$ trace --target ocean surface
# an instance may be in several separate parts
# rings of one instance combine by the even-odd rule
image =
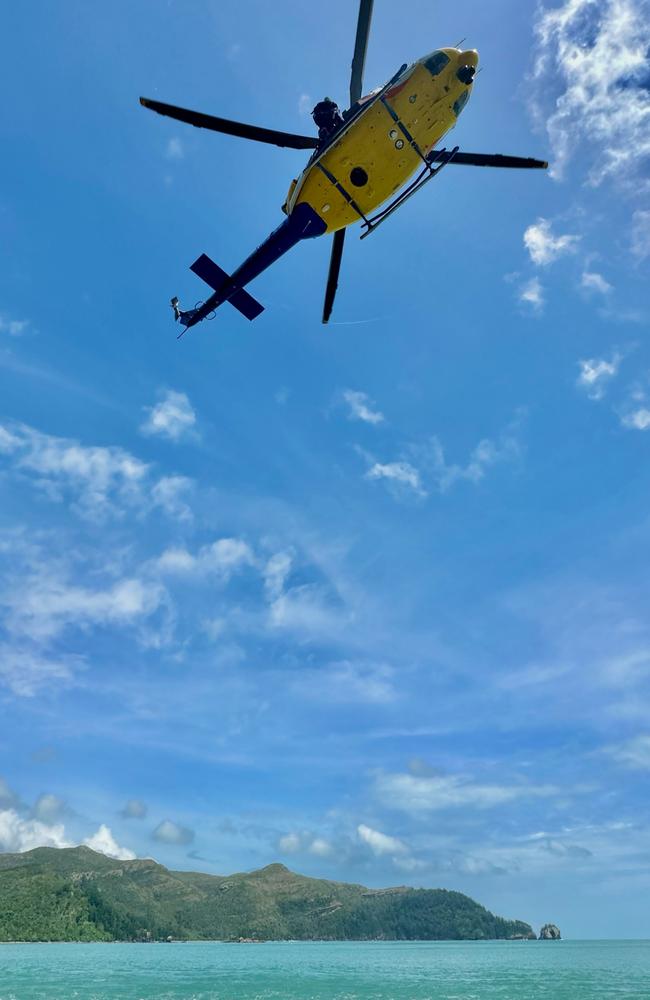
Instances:
[[[609,1000],[613,998],[650,999],[650,941],[564,941],[558,942],[386,942],[225,944],[217,943],[137,944],[0,944],[0,1000],[178,1000],[409,1000]]]

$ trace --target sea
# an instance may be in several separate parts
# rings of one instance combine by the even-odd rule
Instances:
[[[225,944],[215,942],[150,944],[0,944],[0,1000],[536,1000],[650,1000],[650,941],[564,941],[558,942],[294,942]]]

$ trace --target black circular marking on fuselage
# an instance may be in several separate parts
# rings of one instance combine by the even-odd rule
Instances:
[[[356,166],[350,171],[350,180],[352,184],[358,187],[362,187],[366,185],[368,181],[368,175],[362,167]]]

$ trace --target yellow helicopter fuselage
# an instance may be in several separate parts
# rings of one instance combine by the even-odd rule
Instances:
[[[463,51],[449,48],[438,50],[411,65],[377,101],[372,94],[365,99],[366,109],[361,108],[321,151],[317,150],[302,174],[291,186],[284,209],[290,215],[299,204],[308,204],[326,224],[326,232],[333,232],[360,220],[359,210],[366,217],[398,191],[423,164],[420,153],[428,154],[455,124],[471,93],[472,85],[464,82],[456,75],[466,66],[477,67],[479,54],[474,50]]]

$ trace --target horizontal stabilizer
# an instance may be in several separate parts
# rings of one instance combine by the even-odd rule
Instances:
[[[194,273],[218,292],[229,279],[229,275],[204,253],[189,267]],[[244,289],[236,289],[226,300],[248,319],[253,320],[264,311],[264,307]]]

